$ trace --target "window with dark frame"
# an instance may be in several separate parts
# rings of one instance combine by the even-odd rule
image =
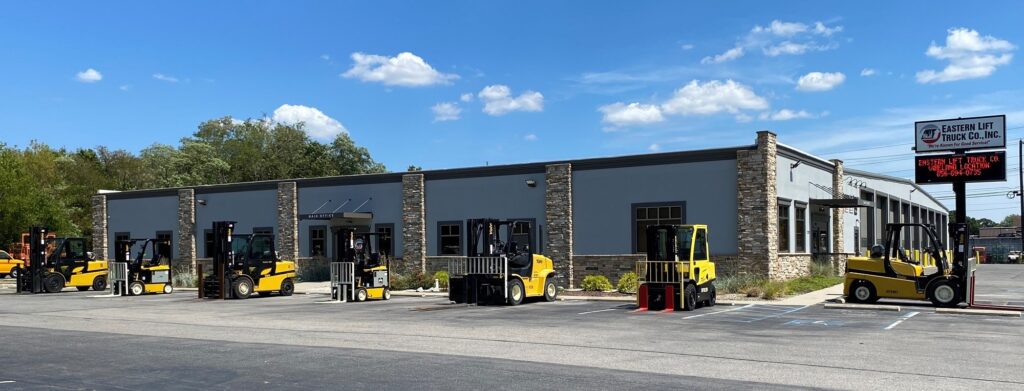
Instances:
[[[173,259],[172,240],[172,231],[159,231],[155,233],[157,242],[156,249],[159,254],[160,258],[168,260]]]
[[[326,256],[326,226],[309,226],[309,256]]]
[[[440,241],[439,246],[439,255],[462,255],[462,244],[461,223],[439,223],[440,234],[439,237]]]
[[[796,245],[796,252],[807,252],[806,239],[806,205],[797,204],[795,207],[795,223]]]
[[[646,231],[648,226],[657,225],[673,225],[683,224],[682,212],[682,207],[679,203],[658,205],[650,204],[645,204],[641,206],[634,206],[634,237],[636,241],[634,247],[637,253],[647,253],[647,242]]]
[[[378,247],[377,251],[389,257],[394,257],[393,253],[394,249],[393,244],[393,234],[394,228],[392,224],[378,224],[376,227],[376,232],[378,233],[377,242]]]
[[[130,232],[116,232],[114,236],[114,240],[115,246],[118,242],[122,241],[131,239],[130,238]]]
[[[213,231],[207,228],[204,232],[204,258],[212,258],[214,249],[213,238],[214,238]]]
[[[790,222],[789,213],[789,204],[778,204],[778,250],[781,252],[789,252],[789,220]]]

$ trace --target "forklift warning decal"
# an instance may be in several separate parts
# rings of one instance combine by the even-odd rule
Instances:
[[[1005,114],[996,116],[979,117],[915,122],[916,152],[929,152],[955,150],[1001,148],[1005,148]]]

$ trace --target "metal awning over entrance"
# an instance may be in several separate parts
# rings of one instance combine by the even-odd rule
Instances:
[[[819,206],[833,208],[850,208],[873,207],[875,203],[858,198],[843,198],[841,199],[810,199],[809,204],[813,206]]]
[[[370,227],[373,220],[373,212],[331,212],[329,213],[312,213],[299,215],[299,220],[328,221],[330,226],[335,227]]]

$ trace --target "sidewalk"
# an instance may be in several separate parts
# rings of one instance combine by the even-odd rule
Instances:
[[[811,305],[820,303],[843,296],[843,284],[838,284],[828,288],[782,299],[783,300],[765,302],[768,304],[785,305]]]

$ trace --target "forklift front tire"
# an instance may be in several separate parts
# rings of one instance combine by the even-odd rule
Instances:
[[[246,299],[252,294],[253,290],[253,282],[248,278],[243,276],[235,279],[231,284],[232,292],[235,298],[240,299]]]
[[[684,289],[683,306],[683,311],[691,311],[697,308],[697,290],[693,284],[686,284]]]
[[[163,288],[163,293],[165,294],[169,294],[173,293],[173,287],[172,285],[168,283],[169,284],[165,284]]]
[[[944,280],[939,280],[932,283],[928,290],[928,298],[935,306],[942,307],[952,307],[959,303],[960,299],[959,290],[957,284],[952,280],[946,279]]]
[[[507,304],[514,306],[518,305],[522,303],[525,291],[524,285],[519,279],[514,279],[508,282],[507,293],[508,295],[507,300]]]
[[[849,298],[847,298],[850,302],[859,303],[875,303],[878,299],[877,293],[874,286],[870,282],[862,280],[858,280],[851,285]]]
[[[128,289],[129,295],[134,296],[139,296],[145,294],[145,287],[143,283],[139,281],[133,281],[128,285]]]
[[[290,279],[285,279],[282,283],[279,293],[283,296],[291,296],[294,292],[294,282]]]
[[[56,293],[62,291],[65,285],[64,280],[62,275],[56,274],[50,274],[45,277],[44,282],[44,286],[45,290],[49,293]]]
[[[545,281],[544,298],[546,302],[552,302],[556,300],[557,292],[557,287],[554,280],[552,276],[548,276]]]
[[[101,291],[106,290],[107,286],[106,277],[104,276],[98,276],[94,278],[92,285],[92,289],[95,291]]]

